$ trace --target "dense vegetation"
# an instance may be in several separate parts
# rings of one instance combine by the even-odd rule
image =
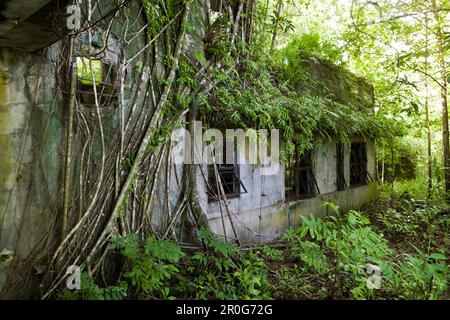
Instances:
[[[200,117],[210,125],[227,125],[256,128],[279,128],[283,134],[285,153],[294,141],[304,149],[310,148],[314,136],[334,136],[347,143],[349,137],[356,134],[375,139],[377,148],[377,176],[380,192],[379,199],[361,212],[356,211],[342,212],[333,203],[325,203],[334,214],[324,218],[304,217],[300,226],[290,230],[277,242],[260,246],[242,248],[222,241],[202,227],[195,233],[202,247],[183,247],[172,240],[160,239],[155,235],[144,237],[135,233],[113,237],[108,248],[125,262],[119,275],[110,281],[108,287],[98,287],[87,271],[83,272],[82,291],[71,292],[66,289],[58,294],[60,299],[176,299],[280,299],[448,299],[450,273],[448,267],[449,229],[448,184],[448,133],[447,98],[449,33],[446,22],[450,9],[448,1],[371,2],[347,1],[312,2],[306,1],[268,0],[251,2],[253,29],[239,41],[230,41],[225,31],[230,27],[226,14],[218,17],[209,27],[205,53],[196,53],[200,65],[204,70],[210,61],[221,61],[220,66],[210,69],[209,80],[216,85],[205,96],[200,93],[196,100],[178,96],[167,102],[165,113],[177,112],[177,104],[186,107],[198,102]],[[374,87],[376,100],[374,113],[362,112],[344,101],[338,102],[314,94],[315,88],[299,92],[296,84],[312,82],[302,65],[306,59],[315,59],[347,69],[369,80]],[[200,87],[196,63],[180,57],[177,83],[198,92]],[[148,1],[149,14],[160,24],[152,24],[149,37],[153,35],[176,14],[172,9],[164,21],[156,14],[159,4]],[[380,278],[373,277],[375,270],[370,265],[381,268]],[[330,19],[336,28],[330,28]],[[333,87],[324,87],[332,93]]]
[[[12,292],[40,298],[81,299],[449,299],[450,154],[448,120],[448,99],[450,36],[450,4],[448,0],[405,1],[387,0],[374,1],[244,0],[199,1],[195,0],[133,0],[137,15],[121,1],[107,1],[114,14],[97,21],[108,33],[116,28],[113,38],[126,47],[143,31],[146,43],[126,65],[137,74],[127,107],[119,118],[120,128],[113,133],[103,112],[107,108],[97,96],[96,83],[102,80],[100,60],[92,59],[108,48],[86,48],[89,58],[75,57],[74,52],[79,34],[70,34],[66,40],[72,50],[62,50],[61,69],[66,71],[63,91],[69,111],[64,157],[63,198],[50,232],[25,262],[18,262],[21,286],[12,275],[5,286]],[[203,120],[205,126],[280,129],[283,142],[281,155],[289,156],[296,144],[302,152],[313,147],[313,141],[333,137],[347,145],[353,136],[362,136],[375,142],[379,198],[361,211],[342,212],[334,203],[324,203],[331,215],[320,218],[306,214],[298,227],[289,230],[273,243],[245,247],[225,242],[208,230],[205,214],[198,203],[195,166],[184,166],[179,200],[170,215],[169,185],[158,180],[169,176],[170,134],[177,125],[192,131],[194,120]],[[369,103],[353,92],[340,92],[333,81],[315,80],[305,65],[318,62],[339,74],[343,83],[364,79],[374,97]],[[91,110],[77,109],[76,77],[94,88],[94,102]],[[83,267],[81,290],[71,291],[62,287],[67,266],[81,263]],[[167,211],[156,231],[153,221],[160,207]],[[145,17],[145,27],[128,33],[140,18],[141,10]],[[87,20],[85,32],[92,41],[96,24]],[[34,266],[46,265],[42,278],[35,277]],[[182,48],[186,41],[194,47],[200,42],[200,51]],[[88,3],[89,18],[96,9]],[[125,94],[120,92],[120,103],[124,103]],[[156,199],[163,188],[164,199]],[[127,87],[122,79],[121,92]],[[116,105],[109,101],[111,111]]]
[[[121,299],[128,298],[151,299],[212,299],[390,299],[448,299],[448,283],[450,276],[447,264],[447,256],[450,243],[448,232],[449,224],[448,213],[437,204],[431,205],[424,200],[412,198],[404,194],[395,194],[382,198],[364,213],[355,211],[340,212],[338,207],[331,203],[326,203],[332,210],[333,214],[323,219],[312,217],[304,217],[300,226],[287,231],[280,242],[255,247],[241,248],[223,242],[206,230],[200,230],[198,235],[204,247],[183,249],[174,242],[151,237],[142,244],[136,235],[112,239],[110,247],[126,259],[126,268],[117,281],[118,285],[102,288],[96,286],[86,272],[82,274],[82,290],[73,292],[66,289],[59,295],[60,299]],[[369,263],[381,267],[380,278],[372,278],[374,270],[367,269]]]

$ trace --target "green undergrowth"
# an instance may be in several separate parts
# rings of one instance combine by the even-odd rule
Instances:
[[[122,271],[116,283],[102,288],[95,284],[87,272],[82,272],[82,288],[77,291],[62,290],[60,299],[448,299],[448,282],[450,274],[448,267],[448,229],[449,223],[448,214],[437,206],[424,206],[417,202],[399,200],[394,209],[385,209],[382,204],[374,205],[367,214],[352,210],[344,214],[333,203],[324,203],[335,213],[325,218],[303,217],[299,226],[286,232],[281,240],[274,244],[243,250],[223,241],[205,229],[199,230],[198,237],[204,247],[196,250],[184,250],[177,244],[168,240],[159,240],[151,235],[145,242],[136,235],[114,238],[110,244],[110,249],[126,259]]]

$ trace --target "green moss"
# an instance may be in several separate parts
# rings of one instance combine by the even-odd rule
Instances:
[[[369,109],[373,107],[373,87],[363,79],[356,76],[342,67],[333,64],[325,60],[314,57],[302,56],[298,57],[299,61],[295,62],[296,70],[296,74],[290,79],[291,84],[301,92],[313,96],[318,96],[330,98],[337,102],[351,106],[359,110]],[[287,69],[293,66],[288,65]]]

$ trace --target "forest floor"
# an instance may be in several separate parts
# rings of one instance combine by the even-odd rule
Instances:
[[[288,230],[278,241],[260,246],[248,247],[238,247],[230,243],[226,243],[203,227],[197,231],[202,246],[188,249],[170,240],[162,240],[150,235],[145,243],[135,234],[112,239],[110,249],[126,258],[123,269],[116,281],[102,288],[85,272],[82,277],[83,289],[76,292],[62,291],[58,297],[63,299],[232,299],[446,299],[450,299],[448,284],[450,279],[449,262],[450,234],[449,204],[436,198],[432,201],[419,197],[411,197],[408,192],[387,193],[381,190],[379,198],[360,211],[341,212],[334,203],[324,203],[335,213],[322,219],[313,216],[303,217],[299,226]]]
[[[449,230],[450,212],[446,204],[436,204],[423,200],[416,200],[410,197],[394,195],[375,200],[363,209],[363,214],[369,220],[360,226],[352,225],[353,231],[349,237],[335,240],[338,244],[327,243],[326,235],[310,234],[308,229],[306,234],[298,239],[305,243],[319,244],[310,248],[292,243],[292,236],[283,250],[283,259],[276,261],[268,259],[270,273],[271,295],[277,299],[403,299],[450,299],[450,292],[448,288],[449,273],[448,266]],[[379,254],[377,262],[381,270],[380,287],[369,290],[364,289],[364,279],[370,277],[370,273],[365,275],[357,256],[358,251],[364,255]],[[363,239],[355,241],[360,227],[362,231],[368,227],[373,233],[361,234],[369,238],[374,237],[375,241],[366,243],[374,249],[373,253],[358,242],[364,243]],[[359,270],[355,272],[356,267],[359,263]],[[372,262],[377,265],[375,257]],[[378,254],[376,246],[380,247]]]

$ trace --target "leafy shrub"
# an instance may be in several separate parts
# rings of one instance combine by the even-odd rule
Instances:
[[[414,253],[399,253],[394,251],[388,241],[372,227],[369,218],[360,212],[352,210],[343,215],[338,207],[331,203],[325,203],[335,214],[324,219],[303,216],[300,227],[286,231],[284,239],[289,241],[292,255],[299,258],[306,268],[282,270],[276,274],[277,279],[288,286],[287,276],[296,277],[290,281],[302,281],[310,296],[318,296],[317,283],[333,282],[328,294],[332,297],[340,292],[341,296],[358,299],[367,299],[379,296],[408,299],[443,299],[447,295],[449,274],[445,247],[435,252],[428,254],[412,245],[404,244],[414,249]],[[447,219],[439,217],[439,207],[411,199],[404,202],[405,211],[401,213],[391,208],[377,216],[386,230],[393,233],[403,233],[408,236],[426,235],[429,240],[428,253],[434,232],[441,227],[444,231],[448,223]],[[368,282],[371,273],[367,272],[374,266],[380,269],[380,287],[375,286],[373,282]],[[296,292],[303,292],[298,288],[287,286]],[[309,285],[311,281],[316,282],[316,287]],[[311,276],[309,271],[314,271],[313,280]],[[321,297],[326,293],[322,292]]]
[[[324,273],[328,271],[329,267],[327,258],[323,252],[320,246],[315,243],[306,241],[300,243],[300,250],[298,250],[298,247],[294,247],[294,254],[297,254],[303,262],[304,262],[311,268],[319,273]],[[296,253],[297,250],[301,252]]]
[[[291,247],[293,254],[299,256],[302,261],[320,275],[330,273],[331,280],[335,282],[334,286],[357,298],[371,298],[374,290],[367,287],[366,269],[369,263],[390,268],[389,264],[386,260],[392,252],[384,238],[372,230],[369,219],[359,212],[352,210],[345,214],[341,214],[338,207],[331,203],[324,203],[336,214],[323,219],[312,217],[302,217],[301,225],[295,230],[291,230],[286,233],[285,239],[292,242]],[[312,239],[309,242],[306,238]]]
[[[291,63],[286,68],[286,70],[298,70],[300,66],[296,62],[303,57],[315,57],[323,59],[335,64],[342,64],[342,50],[333,43],[324,39],[321,39],[319,33],[315,32],[311,33],[305,33],[292,39],[289,43],[279,54],[282,57]]]
[[[448,289],[448,279],[450,275],[448,267],[446,264],[447,257],[441,253],[435,252],[428,255],[416,247],[417,254],[406,254],[406,258],[401,265],[400,272],[401,285],[399,286],[400,296],[406,299],[439,299],[443,297]]]
[[[447,238],[443,239],[444,243],[432,240],[437,234],[447,237],[448,219],[441,215],[439,207],[415,200],[403,200],[403,205],[375,215],[380,223],[374,226],[366,215],[353,209],[343,214],[334,203],[324,203],[333,214],[323,219],[316,217],[302,217],[300,225],[294,229],[287,230],[283,238],[288,244],[284,251],[266,245],[250,250],[241,250],[232,244],[224,242],[208,230],[200,229],[197,235],[204,248],[184,253],[180,246],[169,240],[158,240],[153,235],[144,242],[135,235],[114,238],[109,247],[119,252],[126,260],[123,276],[116,286],[99,287],[86,272],[82,272],[82,289],[73,292],[66,289],[60,293],[59,299],[124,299],[127,295],[147,298],[242,299],[296,298],[311,299],[347,298],[352,299],[392,298],[409,299],[448,299],[448,280],[450,275],[447,262]],[[378,231],[379,227],[391,234],[404,234],[405,239],[417,239],[425,235],[428,239],[427,246],[419,248],[407,243],[400,248],[395,247]],[[380,278],[371,278],[375,268],[380,271]],[[370,279],[381,281],[371,283]]]
[[[283,251],[276,249],[270,247],[266,245],[264,245],[261,249],[260,251],[265,257],[274,261],[281,261],[284,259],[283,252]]]
[[[112,240],[110,248],[119,251],[128,261],[129,269],[124,275],[125,278],[129,279],[137,294],[150,295],[159,296],[163,298],[173,298],[170,294],[170,281],[172,276],[180,272],[176,265],[184,254],[179,246],[168,240],[157,240],[154,236],[150,236],[144,246],[140,245],[137,234],[131,234],[125,237],[117,237]]]
[[[430,236],[434,233],[435,227],[442,223],[446,223],[439,216],[441,210],[440,206],[410,198],[412,199],[403,199],[400,208],[388,208],[384,211],[378,213],[376,217],[384,226],[385,230],[393,234],[399,234],[417,237],[419,234],[424,232]]]
[[[259,252],[249,252],[245,254],[237,249],[233,244],[225,243],[205,229],[199,230],[199,238],[205,246],[205,250],[195,252],[190,259],[186,259],[187,267],[188,272],[196,272],[187,283],[183,283],[180,290],[190,294],[195,294],[195,299],[207,299],[211,298],[222,299],[265,299],[269,298],[268,292],[267,265],[261,256]]]

